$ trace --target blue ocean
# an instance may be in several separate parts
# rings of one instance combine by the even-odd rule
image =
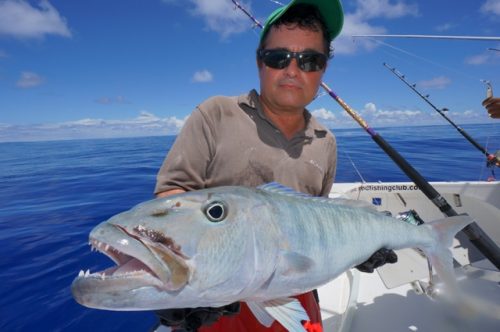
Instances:
[[[114,312],[89,309],[81,306],[73,300],[70,290],[71,283],[81,269],[95,271],[111,266],[111,261],[103,255],[91,251],[87,243],[90,230],[97,224],[113,215],[151,198],[157,172],[175,137],[157,137],[9,143],[0,143],[0,240],[2,252],[0,258],[0,331],[149,331],[157,320],[152,312]],[[428,181],[453,181],[460,180],[483,181],[492,176],[492,168],[487,168],[484,155],[470,144],[452,126],[422,126],[418,127],[395,127],[378,129],[378,133],[414,166]],[[372,140],[363,129],[354,128],[333,130],[338,140],[339,158],[336,182],[369,181],[409,181],[393,162]],[[500,120],[498,124],[468,125],[463,127],[476,141],[492,153],[500,149]],[[497,168],[497,179],[500,179],[500,169]]]

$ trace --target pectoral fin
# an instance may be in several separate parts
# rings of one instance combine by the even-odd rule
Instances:
[[[271,326],[275,319],[266,311],[263,303],[250,302],[246,302],[249,308],[252,312],[258,321],[263,325],[267,327]]]
[[[282,298],[259,303],[251,302],[247,303],[250,309],[260,323],[267,327],[271,326],[274,320],[276,320],[289,331],[306,331],[302,324],[302,321],[308,321],[309,317],[298,300],[293,298]]]

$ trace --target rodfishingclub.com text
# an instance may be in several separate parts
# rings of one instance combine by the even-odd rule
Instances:
[[[414,185],[363,185],[359,187],[360,192],[361,191],[385,191],[389,192],[396,191],[415,191],[420,189],[417,185],[413,184]]]

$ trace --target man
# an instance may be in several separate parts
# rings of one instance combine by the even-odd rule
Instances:
[[[210,98],[197,107],[187,121],[159,171],[155,193],[159,197],[210,187],[229,185],[255,186],[275,181],[299,191],[316,196],[328,196],[335,176],[337,156],[335,139],[331,132],[317,122],[305,108],[316,95],[330,55],[330,43],[340,32],[343,22],[342,8],[338,0],[293,0],[288,5],[278,9],[270,15],[263,29],[257,52],[257,64],[260,81],[260,93],[254,90],[238,97],[219,97]],[[199,325],[205,325],[198,331],[286,331],[277,321],[269,329],[259,323],[243,302],[241,312],[227,316],[238,309],[238,303],[222,308],[203,308],[180,310],[168,310],[157,312],[164,324],[181,326],[186,329],[196,330]],[[311,320],[304,324],[310,330],[321,328],[321,317],[318,303],[313,292],[297,296]]]

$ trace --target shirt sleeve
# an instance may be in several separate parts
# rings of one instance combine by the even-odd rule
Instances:
[[[202,112],[197,107],[187,120],[166,157],[159,171],[154,192],[156,194],[173,189],[183,189],[187,191],[196,190],[205,188],[208,166],[212,158],[214,142],[214,133]]]

